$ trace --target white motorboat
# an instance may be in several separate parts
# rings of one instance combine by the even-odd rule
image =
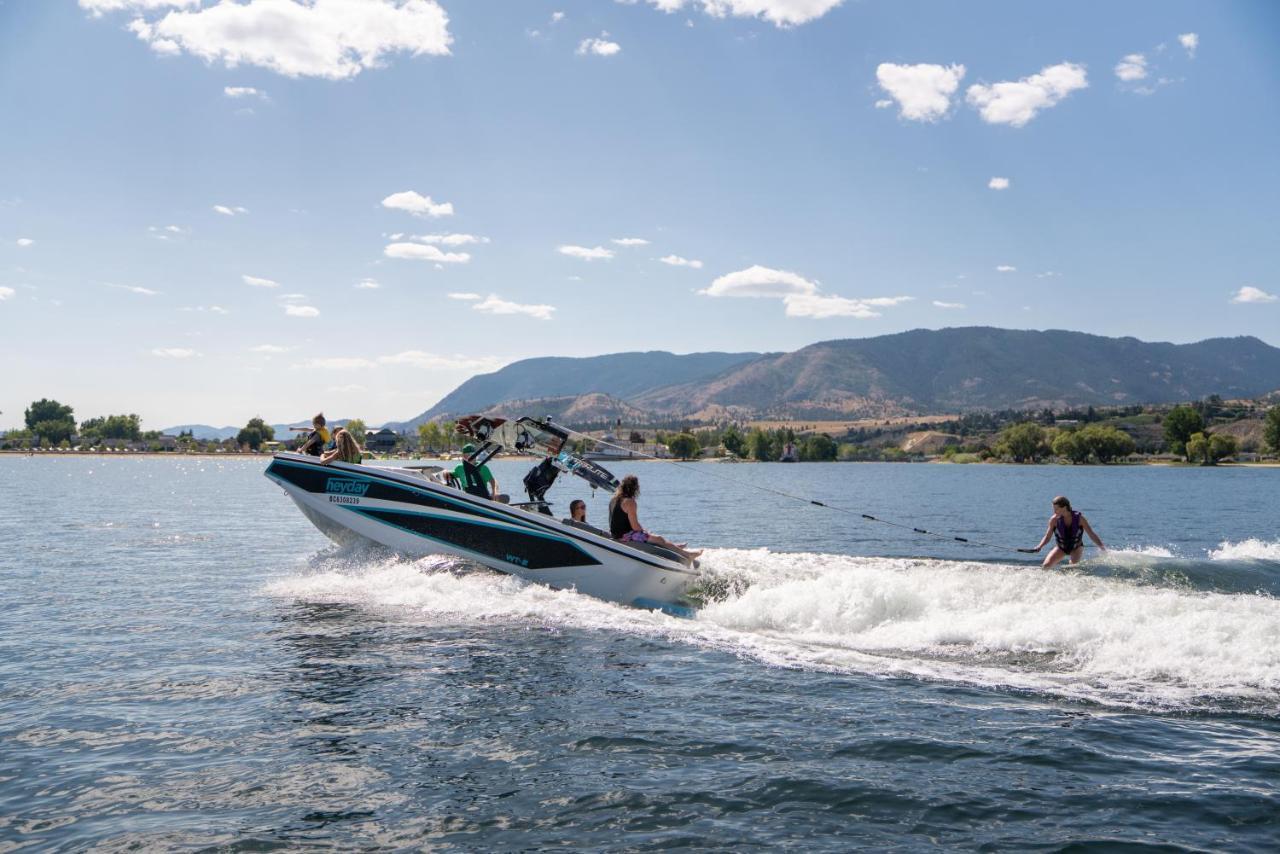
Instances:
[[[449,485],[446,473],[434,467],[412,469],[333,463],[324,466],[317,457],[291,453],[276,453],[264,474],[279,485],[317,528],[337,543],[370,541],[411,557],[445,553],[558,589],[572,589],[607,601],[687,615],[686,591],[698,576],[697,564],[672,551],[655,545],[614,541],[605,531],[551,516],[541,494],[531,494],[528,504],[505,504]],[[606,470],[565,450],[569,434],[555,425],[526,418],[514,422],[476,417],[461,420],[458,428],[484,443],[466,462],[478,466],[503,450],[545,453],[553,467],[585,479],[595,487],[616,489],[617,480]]]

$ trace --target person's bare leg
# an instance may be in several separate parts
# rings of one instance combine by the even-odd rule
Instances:
[[[1042,568],[1051,568],[1069,556],[1060,548],[1055,546],[1047,556],[1042,564]]]
[[[1078,563],[1082,560],[1083,554],[1083,546],[1081,546],[1071,553],[1070,558],[1070,563],[1073,565]]]
[[[690,551],[660,536],[656,535],[650,534],[647,541],[661,547],[670,549],[691,560],[696,558],[702,554],[702,551]]]

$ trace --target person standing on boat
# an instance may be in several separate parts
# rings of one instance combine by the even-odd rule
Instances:
[[[352,464],[360,464],[362,460],[362,451],[352,434],[344,428],[339,428],[334,435],[335,447],[321,456],[320,463],[328,465],[336,461]]]
[[[702,551],[688,551],[685,544],[675,544],[664,538],[646,531],[641,525],[638,518],[637,500],[639,493],[638,478],[634,475],[628,475],[623,478],[610,502],[609,509],[610,534],[616,540],[623,542],[649,543],[675,551],[687,559],[691,560],[701,555]]]
[[[1085,533],[1089,536],[1101,551],[1107,550],[1084,516],[1081,512],[1072,510],[1070,502],[1066,497],[1059,495],[1052,500],[1053,512],[1042,540],[1033,550],[1037,553],[1053,538],[1056,542],[1055,546],[1043,562],[1043,567],[1047,568],[1052,567],[1069,557],[1072,564],[1079,563],[1083,554]]]
[[[463,458],[461,462],[453,471],[452,475],[458,487],[464,491],[477,497],[496,501],[500,500],[498,484],[487,465],[476,466],[468,458],[477,451],[473,444],[468,443],[462,448]]]

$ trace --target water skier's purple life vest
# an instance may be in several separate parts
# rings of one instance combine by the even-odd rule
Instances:
[[[1060,515],[1056,521],[1054,534],[1057,546],[1065,553],[1070,554],[1083,545],[1083,532],[1081,522],[1081,513],[1073,510],[1071,523],[1069,527]]]

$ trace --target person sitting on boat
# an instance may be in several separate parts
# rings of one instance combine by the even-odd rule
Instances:
[[[362,451],[352,434],[344,428],[339,428],[334,435],[335,445],[333,449],[324,453],[321,457],[320,463],[328,465],[336,461],[352,464],[360,464],[362,460]]]
[[[1082,558],[1084,546],[1084,536],[1086,532],[1101,551],[1107,550],[1084,516],[1081,512],[1072,510],[1070,502],[1066,497],[1059,495],[1052,500],[1054,514],[1050,517],[1044,537],[1033,551],[1038,552],[1053,538],[1056,542],[1054,549],[1047,556],[1042,565],[1046,568],[1051,567],[1069,557],[1072,565],[1078,563]]]
[[[585,501],[581,499],[575,499],[569,504],[570,517],[570,521],[583,524],[587,524],[587,510]]]
[[[628,475],[623,478],[610,502],[609,509],[610,533],[614,539],[623,542],[649,543],[674,551],[691,560],[701,555],[702,551],[688,551],[685,544],[675,544],[664,538],[646,531],[641,525],[638,518],[637,501],[639,490],[638,478],[634,475]]]
[[[299,453],[320,457],[331,440],[331,436],[326,424],[324,413],[318,413],[312,419],[312,430],[305,438],[299,449]]]
[[[463,458],[460,464],[453,469],[452,476],[456,487],[477,497],[498,501],[502,499],[498,490],[498,484],[487,465],[476,466],[470,461],[470,457],[477,450],[473,444],[468,443],[462,448]]]

